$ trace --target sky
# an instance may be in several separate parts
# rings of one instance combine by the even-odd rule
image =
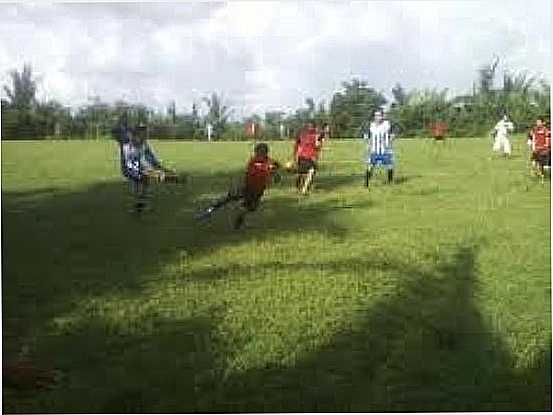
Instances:
[[[395,83],[399,82],[406,88],[447,88],[452,95],[470,92],[479,68],[499,56],[501,69],[522,71],[551,80],[551,6],[549,0],[443,1],[346,1],[278,2],[254,1],[159,3],[0,3],[0,85],[9,82],[9,72],[29,62],[38,78],[38,99],[55,99],[74,107],[85,104],[96,95],[108,103],[122,98],[129,102],[143,102],[163,111],[173,99],[178,111],[189,112],[193,102],[200,104],[203,97],[216,90],[233,109],[236,117],[273,110],[292,111],[302,105],[307,97],[328,102],[344,81],[357,77],[388,96]]]

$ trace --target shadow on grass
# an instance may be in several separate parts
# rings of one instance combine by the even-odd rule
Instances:
[[[323,349],[290,367],[261,368],[227,379],[213,402],[201,410],[223,412],[330,412],[437,411],[534,411],[551,409],[551,348],[547,348],[528,370],[518,371],[513,367],[515,363],[503,343],[485,324],[473,300],[476,287],[474,247],[461,247],[451,262],[439,264],[433,273],[422,273],[404,264],[376,264],[362,259],[354,262],[324,264],[325,268],[337,271],[355,267],[395,269],[403,274],[406,282],[396,297],[386,299],[368,309],[362,322],[349,331],[338,335]]]
[[[244,173],[240,170],[211,176],[190,174],[186,185],[153,186],[152,203],[154,211],[138,216],[127,212],[132,204],[127,182],[109,182],[97,184],[81,191],[71,191],[49,188],[25,192],[2,192],[2,264],[4,344],[3,351],[10,358],[15,358],[24,346],[32,348],[40,339],[46,322],[55,316],[79,306],[80,301],[106,294],[139,289],[167,263],[173,263],[183,252],[190,256],[208,255],[220,247],[250,240],[260,241],[272,238],[276,235],[308,231],[332,237],[343,237],[345,232],[332,218],[332,211],[335,206],[332,202],[310,202],[304,209],[316,210],[316,214],[305,215],[294,196],[269,192],[260,211],[251,216],[263,224],[262,228],[235,232],[220,218],[229,215],[229,211],[221,213],[211,225],[200,224],[193,220],[193,214],[211,200],[225,193],[234,178],[241,178]],[[329,184],[329,190],[349,182],[342,181]]]
[[[543,411],[551,409],[551,349],[548,345],[528,369],[518,370],[505,344],[484,322],[474,301],[478,289],[475,262],[478,247],[462,245],[450,260],[441,260],[432,270],[422,271],[405,263],[359,258],[355,261],[290,264],[284,266],[309,269],[324,267],[327,274],[349,271],[356,274],[372,269],[398,272],[405,281],[395,295],[386,297],[360,313],[361,318],[342,331],[316,352],[302,357],[291,366],[267,366],[227,375],[212,333],[225,309],[212,310],[196,318],[182,321],[159,319],[150,334],[106,336],[102,325],[95,321],[66,337],[53,340],[54,350],[86,350],[88,366],[82,367],[67,386],[17,408],[15,411],[110,412],[305,412],[440,411]],[[225,278],[226,269],[222,268],[210,276],[202,272],[193,273],[189,278],[204,281],[214,277]],[[70,352],[58,358],[62,366],[84,359]],[[283,264],[274,262],[264,266],[268,278],[282,268]],[[255,272],[252,267],[244,264],[231,271],[244,273]],[[125,350],[119,356],[110,350]]]

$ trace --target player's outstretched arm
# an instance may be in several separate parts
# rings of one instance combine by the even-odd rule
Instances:
[[[149,144],[146,143],[145,147],[145,151],[144,155],[147,162],[154,168],[164,170],[164,169],[161,163],[157,158],[151,148]]]

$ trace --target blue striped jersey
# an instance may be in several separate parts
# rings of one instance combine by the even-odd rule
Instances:
[[[371,122],[369,130],[370,134],[370,153],[375,154],[383,154],[392,152],[392,141],[391,130],[389,121],[385,120],[382,123],[378,124],[374,122]]]

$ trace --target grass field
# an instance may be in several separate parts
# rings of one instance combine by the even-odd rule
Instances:
[[[551,410],[550,187],[528,177],[522,140],[516,142],[512,159],[492,158],[488,139],[451,139],[445,146],[424,140],[397,143],[397,183],[386,187],[382,173],[369,191],[363,187],[362,143],[352,141],[332,142],[325,151],[313,195],[301,199],[293,192],[291,175],[270,190],[259,212],[247,218],[246,229],[232,231],[233,208],[221,212],[206,224],[192,221],[194,211],[225,191],[233,177],[240,176],[252,145],[247,143],[152,143],[159,156],[190,175],[187,185],[157,187],[151,196],[154,210],[139,217],[127,213],[131,203],[126,183],[120,177],[117,147],[112,142],[2,142],[2,285],[4,358],[28,358],[38,366],[58,368],[64,375],[58,386],[46,392],[3,390],[4,412],[310,412]],[[290,144],[273,143],[273,156],[284,160],[290,151]]]

